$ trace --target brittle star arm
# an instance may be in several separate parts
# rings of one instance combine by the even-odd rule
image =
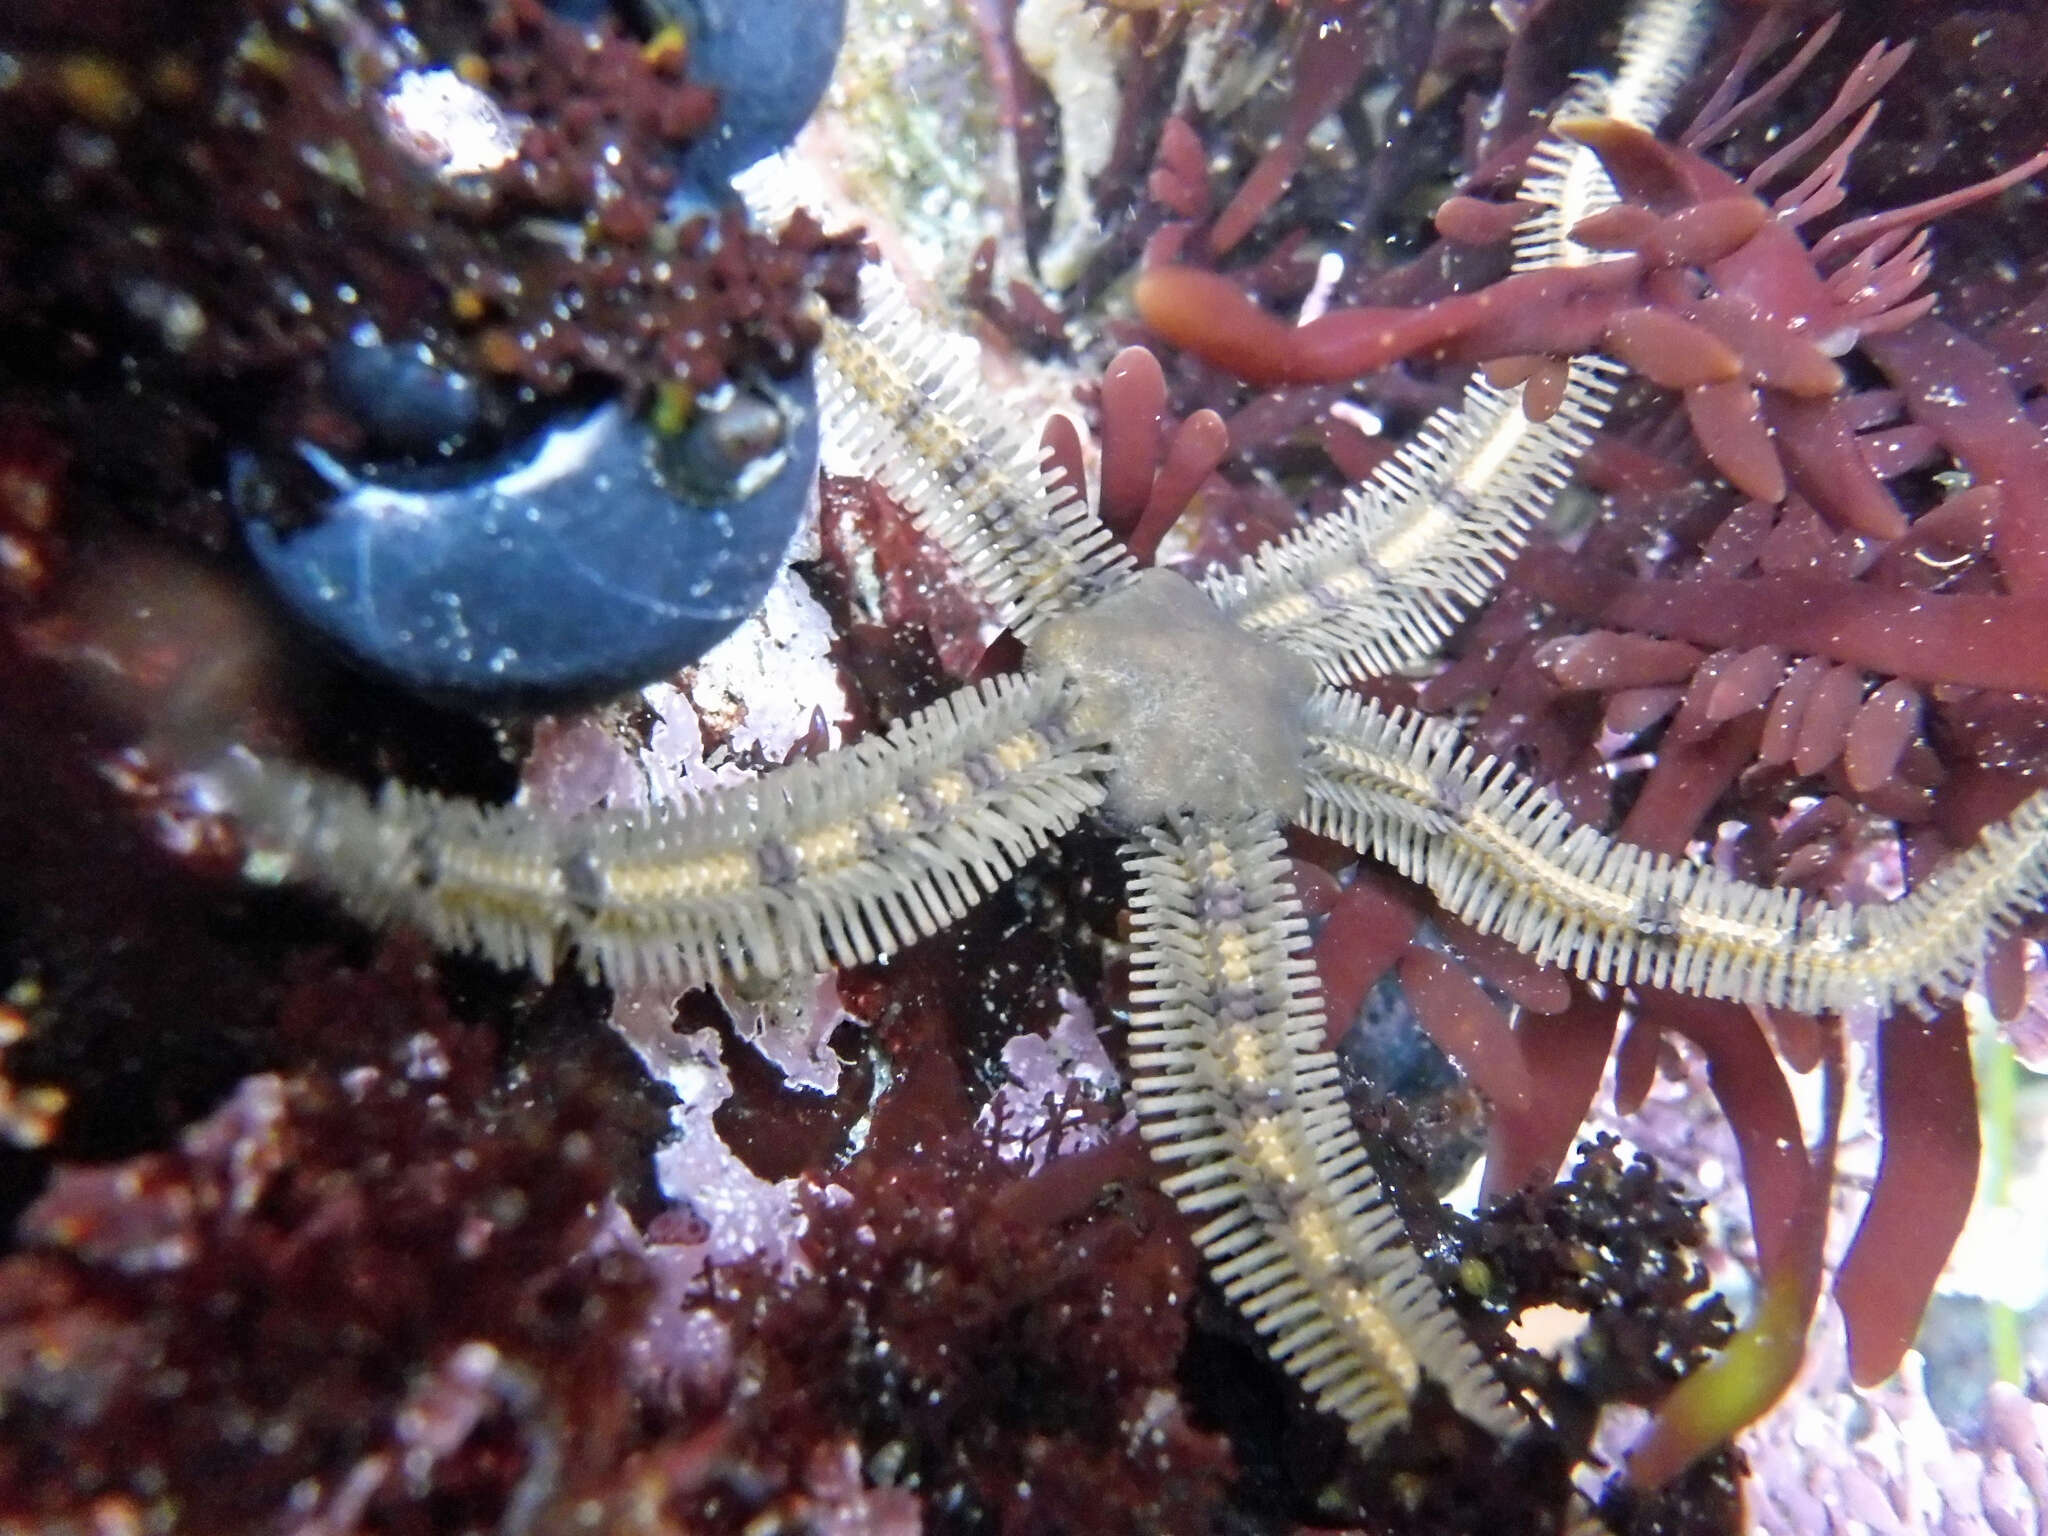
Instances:
[[[1208,593],[1247,629],[1302,653],[1333,684],[1408,669],[1423,660],[1486,598],[1575,468],[1607,412],[1619,366],[1599,357],[1573,360],[1562,402],[1550,419],[1534,423],[1523,410],[1521,386],[1503,391],[1475,378],[1457,407],[1436,413],[1417,436],[1349,495],[1342,510],[1268,547],[1240,568],[1211,578]],[[1695,0],[1652,0],[1630,17],[1614,79],[1584,78],[1557,114],[1560,120],[1605,114],[1649,129],[1662,119],[1700,53],[1706,8]],[[1517,233],[1515,270],[1576,266],[1607,259],[1569,239],[1577,222],[1618,200],[1608,175],[1587,147],[1554,137],[1537,149],[1520,196],[1537,210]]]
[[[1163,1186],[1198,1225],[1195,1236],[1217,1280],[1319,1406],[1343,1418],[1353,1442],[1368,1450],[1408,1416],[1410,1399],[1423,1374],[1439,1382],[1461,1413],[1503,1436],[1525,1427],[1417,1255],[1367,1158],[1342,1096],[1336,1059],[1328,1049],[1319,987],[1277,822],[1263,813],[1220,824],[1185,820],[1143,831],[1124,846],[1134,920],[1132,1086],[1143,1135],[1161,1163],[1183,1165]]]
[[[942,547],[1002,624],[1026,639],[1046,618],[1082,606],[1128,580],[1136,566],[1075,488],[1057,482],[1026,435],[991,418],[977,400],[987,389],[976,359],[925,321],[891,276],[872,266],[863,275],[864,312],[856,324],[827,317],[820,348],[822,397],[842,426],[843,445],[856,454],[861,473],[880,482],[909,512],[920,531]]]
[[[1068,687],[1058,674],[1005,677],[960,692],[860,743],[710,794],[689,805],[551,819],[520,802],[492,808],[390,785],[374,798],[345,780],[239,752],[214,775],[251,851],[248,871],[259,878],[312,883],[372,925],[410,924],[436,944],[548,975],[572,951],[587,971],[616,983],[704,981],[718,974],[797,974],[870,961],[954,922],[1028,858],[1101,804],[1104,752],[1068,729]]]
[[[1602,358],[1574,359],[1564,402],[1548,421],[1532,423],[1522,411],[1520,387],[1504,391],[1475,378],[1457,408],[1440,411],[1335,512],[1262,550],[1238,570],[1211,577],[1204,587],[1246,630],[1303,654],[1331,684],[1407,670],[1425,660],[1488,596],[1575,466],[1605,414],[1616,368]]]
[[[1861,904],[1821,902],[1793,889],[1751,885],[1704,865],[1651,853],[1575,823],[1560,801],[1501,761],[1480,757],[1445,723],[1324,690],[1312,703],[1305,825],[1384,861],[1429,888],[1449,912],[1483,931],[1500,935],[1532,957],[1600,982],[1633,983],[1808,1012],[1908,1005],[1925,1010],[1969,984],[1989,943],[2040,909],[2048,893],[2048,790],[2034,796],[1896,902]]]

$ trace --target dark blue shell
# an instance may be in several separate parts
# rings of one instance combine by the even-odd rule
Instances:
[[[466,436],[484,427],[486,395],[468,375],[441,366],[419,347],[379,342],[349,342],[334,346],[327,359],[326,370],[329,392],[364,432],[374,455],[396,457],[422,456],[455,448]]]
[[[549,9],[564,20],[589,26],[593,26],[614,12],[613,0],[545,0]]]
[[[779,5],[756,0],[665,0],[687,37],[689,78],[721,92],[720,118],[712,133],[693,144],[684,167],[707,186],[719,187],[735,173],[790,144],[810,116],[829,83],[844,30],[846,0],[793,0]]]
[[[815,391],[807,376],[782,385],[790,420],[784,455],[763,486],[720,493],[701,446],[664,438],[614,402],[560,420],[519,450],[484,464],[382,471],[348,468],[313,447],[298,450],[331,493],[313,525],[283,534],[259,517],[246,520],[247,538],[256,562],[287,608],[356,663],[416,691],[490,709],[547,704],[622,692],[671,673],[701,656],[757,609],[783,563],[815,479],[818,437]],[[272,490],[256,461],[245,457],[237,466],[237,493],[245,507]]]

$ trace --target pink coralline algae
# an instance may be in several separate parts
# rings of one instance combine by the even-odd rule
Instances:
[[[1846,1380],[1839,1331],[1823,1325],[1802,1373],[1812,1385],[1749,1440],[1749,1453],[1760,1491],[1753,1510],[1755,1528],[1771,1536],[1821,1536],[1857,1528],[1892,1531],[1911,1536],[1927,1533],[1973,1532],[2017,1536],[2038,1530],[2048,1502],[2048,1406],[2008,1383],[1993,1384],[1978,1428],[1965,1438],[1941,1423],[1927,1397],[1924,1360],[1909,1354],[1896,1378],[1861,1400],[1841,1391]]]
[[[414,955],[393,951],[375,972],[305,981],[284,995],[276,1028],[308,1056],[294,1072],[252,1074],[170,1148],[109,1165],[61,1166],[18,1222],[16,1252],[0,1265],[0,1517],[13,1529],[81,1529],[97,1523],[216,1530],[381,1528],[424,1531],[482,1516],[506,1529],[545,1530],[593,1491],[592,1468],[609,1468],[634,1413],[613,1372],[646,1302],[646,1276],[631,1257],[590,1251],[611,1137],[594,1081],[496,1082],[489,1036],[449,1021]]]

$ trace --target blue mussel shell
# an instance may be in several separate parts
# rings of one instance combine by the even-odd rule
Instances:
[[[762,158],[787,146],[811,115],[829,82],[844,30],[846,0],[797,0],[784,4],[765,4],[760,0],[666,0],[689,40],[690,77],[721,91],[720,116],[712,134],[691,147],[684,166],[706,185],[716,185]]]
[[[548,703],[620,692],[685,666],[727,635],[759,605],[786,558],[814,480],[818,438],[814,388],[805,375],[779,387],[787,435],[774,457],[721,488],[679,465],[677,446],[614,401],[561,419],[483,468],[446,466],[386,472],[347,466],[308,444],[297,450],[329,493],[316,523],[289,533],[250,517],[246,536],[257,563],[287,608],[357,663],[421,693],[489,706]],[[260,464],[247,456],[237,464],[237,492],[246,505],[263,493]]]
[[[262,511],[297,496],[263,456],[237,455],[233,485],[255,562],[286,609],[356,665],[417,692],[483,710],[549,705],[622,693],[700,658],[757,608],[785,560],[815,480],[818,445],[815,391],[808,374],[772,386],[783,429],[750,452],[671,439],[615,402],[568,411],[515,446],[485,457],[461,452],[462,444],[495,439],[491,393],[402,344],[342,345],[327,363],[329,395],[364,432],[370,451],[350,465],[307,443],[293,450],[311,472],[314,501],[304,527],[285,532]],[[755,0],[638,0],[640,25],[680,24],[689,40],[691,76],[721,91],[718,125],[689,148],[672,216],[679,221],[730,198],[729,176],[791,142],[825,91],[844,29],[845,0],[768,5]],[[560,15],[589,22],[604,14],[607,0],[552,0]],[[760,389],[734,409],[758,439]],[[715,424],[723,406],[712,400],[698,414]]]

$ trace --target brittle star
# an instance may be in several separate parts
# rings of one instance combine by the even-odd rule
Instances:
[[[1348,1115],[1281,831],[1290,822],[1335,838],[1425,884],[1452,915],[1599,985],[1639,984],[1808,1011],[1919,1006],[1968,984],[1984,948],[2048,891],[2048,795],[2040,795],[1900,901],[1872,907],[1831,904],[1613,842],[1507,764],[1479,757],[1448,723],[1362,701],[1345,683],[1425,664],[1497,581],[1602,421],[1617,368],[1596,357],[1574,361],[1562,408],[1537,423],[1513,391],[1476,381],[1335,513],[1198,587],[1167,569],[1139,570],[1083,501],[975,403],[978,384],[897,292],[877,277],[859,324],[827,324],[825,399],[851,423],[867,464],[1027,649],[1023,671],[969,688],[857,744],[679,807],[551,821],[520,805],[485,808],[390,786],[380,797],[291,765],[233,752],[218,775],[260,877],[314,882],[371,923],[415,925],[439,944],[548,974],[568,955],[613,984],[794,973],[874,961],[957,920],[1051,841],[1095,815],[1122,833],[1134,921],[1132,1091],[1143,1132],[1219,1283],[1309,1395],[1368,1450],[1403,1420],[1425,1375],[1470,1419],[1506,1437],[1530,1422],[1488,1368],[1406,1236]],[[1629,20],[1614,78],[1583,80],[1561,111],[1654,127],[1699,55],[1706,20],[1701,0],[1647,0]],[[1518,267],[1599,261],[1569,231],[1615,196],[1591,151],[1560,137],[1532,157]]]

